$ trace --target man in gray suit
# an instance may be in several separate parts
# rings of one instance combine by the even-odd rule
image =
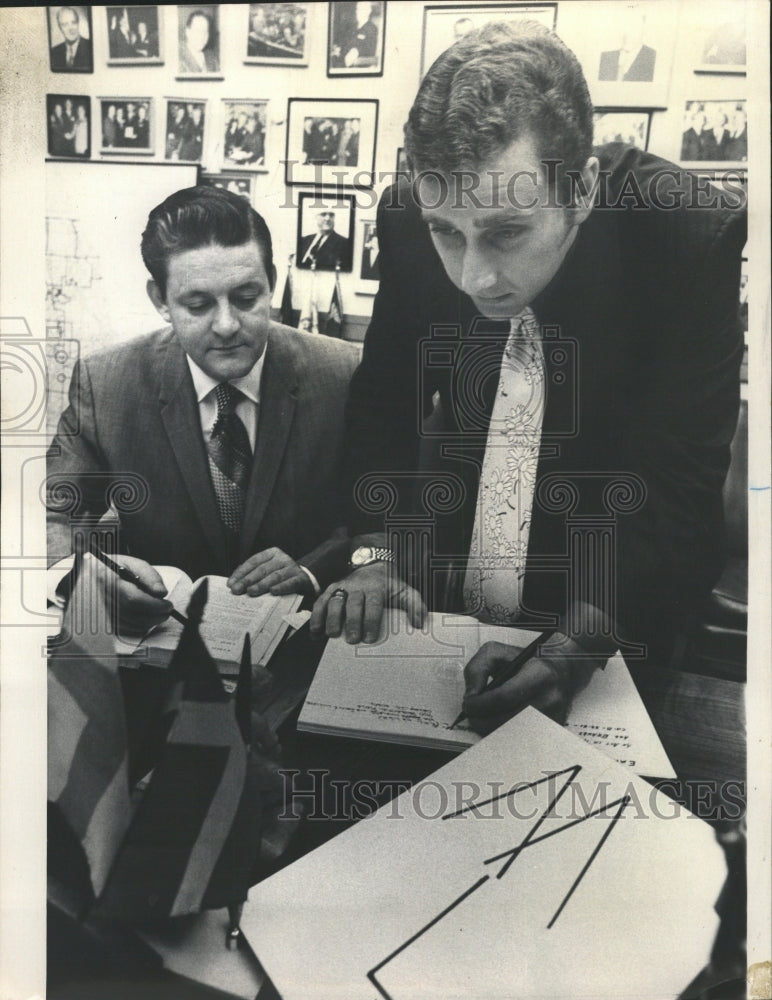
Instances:
[[[142,241],[143,259],[151,274],[147,293],[170,327],[103,351],[81,362],[73,374],[69,403],[48,453],[49,560],[54,563],[72,550],[73,525],[94,524],[117,507],[119,559],[159,596],[148,596],[129,583],[119,584],[121,624],[138,627],[163,619],[170,609],[153,563],[177,566],[194,578],[206,574],[225,575],[234,594],[310,592],[336,578],[345,564],[337,486],[340,479],[343,410],[348,383],[358,358],[353,345],[309,335],[270,321],[270,301],[275,282],[271,237],[265,222],[243,198],[222,189],[201,186],[176,192],[151,211]]]

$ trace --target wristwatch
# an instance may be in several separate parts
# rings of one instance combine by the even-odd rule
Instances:
[[[354,569],[369,565],[376,562],[394,562],[394,554],[390,549],[377,547],[365,546],[359,546],[352,553],[349,560],[350,568]]]

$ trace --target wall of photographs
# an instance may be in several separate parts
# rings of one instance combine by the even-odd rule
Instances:
[[[596,107],[596,141],[625,140],[717,179],[729,169],[744,181],[747,153],[744,3],[733,0],[663,3],[658,0],[530,3],[369,2],[41,7],[48,34],[51,69],[45,110],[50,158],[72,162],[73,190],[79,188],[77,162],[196,165],[199,176],[243,194],[266,218],[273,232],[279,277],[273,305],[280,309],[288,275],[297,320],[322,329],[337,282],[346,338],[362,339],[378,282],[378,247],[374,216],[378,197],[402,164],[402,127],[420,79],[433,60],[461,34],[489,20],[531,17],[555,28],[582,61]],[[142,171],[135,171],[138,195]]]

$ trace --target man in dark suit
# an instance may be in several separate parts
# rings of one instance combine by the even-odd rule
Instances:
[[[338,485],[341,473],[343,404],[357,353],[351,344],[301,334],[270,321],[270,300],[275,281],[270,234],[263,219],[241,197],[207,185],[177,192],[151,212],[141,248],[150,273],[149,296],[171,327],[106,350],[80,363],[73,376],[69,403],[48,453],[49,560],[53,563],[71,551],[73,528],[117,511],[119,557],[159,596],[150,598],[128,583],[119,584],[121,623],[140,626],[162,619],[170,610],[153,563],[179,567],[194,579],[204,574],[226,575],[234,593],[309,591],[326,583],[345,568],[343,545],[336,534],[342,515]]]
[[[644,44],[645,30],[645,13],[634,7],[621,11],[621,40],[619,48],[602,52],[599,66],[598,81],[607,81],[651,82],[654,78],[657,51],[649,45]]]
[[[337,265],[346,270],[350,266],[351,252],[350,241],[335,231],[335,211],[326,208],[317,214],[317,232],[303,236],[300,244],[297,267],[310,269],[315,262],[315,270],[335,270]]]
[[[57,23],[65,40],[51,48],[51,71],[56,72],[93,72],[93,58],[91,41],[81,35],[79,14],[74,7],[61,7],[57,13]]]
[[[348,477],[351,491],[352,574],[318,598],[312,631],[374,641],[384,605],[402,607],[417,624],[425,612],[421,594],[407,584],[416,581],[429,603],[494,621],[558,630],[516,676],[493,692],[481,693],[489,677],[513,658],[517,647],[490,643],[468,664],[465,709],[476,728],[488,730],[528,702],[560,718],[589,667],[603,662],[615,649],[665,664],[676,635],[718,578],[723,562],[722,491],[739,404],[739,369],[743,351],[737,304],[745,221],[742,193],[724,209],[696,206],[690,177],[664,161],[622,143],[592,150],[592,104],[578,60],[555,35],[530,21],[514,26],[493,23],[467,35],[443,54],[423,80],[406,125],[406,147],[416,180],[385,192],[378,211],[380,286],[347,409]],[[410,549],[425,575],[411,578]],[[403,537],[412,516],[414,533]]]

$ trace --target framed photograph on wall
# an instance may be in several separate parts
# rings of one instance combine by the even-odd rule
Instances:
[[[639,110],[612,108],[594,108],[594,132],[593,145],[600,145],[613,142],[621,142],[633,145],[644,151],[648,148],[652,111],[648,110]]]
[[[695,72],[721,74],[745,74],[747,41],[744,11],[742,6],[730,11],[724,3],[719,4],[703,3],[698,9],[700,29],[697,33],[697,44]]]
[[[76,6],[50,6],[46,7],[50,57],[50,68],[52,72],[73,73],[93,73],[94,66],[93,53],[93,38],[91,6]]]
[[[223,153],[223,170],[239,169],[266,172],[266,142],[267,100],[227,100],[223,101],[224,114]]]
[[[360,220],[361,240],[361,249],[357,260],[356,273],[357,278],[356,293],[366,295],[375,295],[378,289],[380,276],[379,269],[379,247],[377,233],[376,222],[374,218]]]
[[[153,99],[149,97],[99,97],[101,136],[100,154],[129,154],[152,155],[154,151],[154,132]]]
[[[135,5],[131,6],[107,6],[105,10],[106,14],[108,45],[108,65],[151,65],[163,63],[162,52],[163,37],[162,22],[163,7],[157,5]]]
[[[424,8],[421,66],[421,77],[423,77],[432,64],[444,51],[465,34],[492,21],[536,20],[552,30],[556,26],[557,3],[516,4],[506,3],[457,5],[429,5]]]
[[[192,162],[200,162],[203,152],[204,134],[206,119],[206,99],[166,98],[166,117],[164,151],[164,158],[169,161]]]
[[[288,117],[286,151],[286,181],[288,185],[310,184],[369,188],[373,187],[378,109],[378,100],[342,100],[322,98],[290,98],[288,102]]]
[[[370,2],[349,2],[345,0],[338,0],[329,3],[327,73],[328,77],[341,76],[379,76],[383,74],[386,7],[384,0],[374,0]]]
[[[279,2],[275,3],[253,3],[249,5],[247,44],[245,63],[272,65],[306,66],[308,62],[307,35],[308,13],[308,3]]]
[[[694,100],[685,102],[684,119],[681,141],[680,160],[683,166],[704,167],[746,167],[748,157],[746,100]]]
[[[593,6],[592,19],[597,31],[578,30],[583,23],[580,19],[572,28],[567,24],[561,35],[568,46],[574,50],[583,68],[594,104],[599,107],[665,109],[667,105],[675,36],[672,23],[672,8],[655,0],[637,0],[621,3],[616,0],[599,0]]]
[[[91,105],[89,96],[75,95],[48,94],[46,98],[48,155],[52,157],[87,159],[91,154]]]
[[[352,270],[355,214],[354,196],[315,191],[299,193],[298,223],[295,261],[297,267],[305,270],[350,272]]]
[[[220,53],[219,5],[179,5],[177,9],[178,15],[178,70],[177,79],[222,78]]]
[[[254,178],[248,174],[223,171],[218,173],[201,173],[198,183],[207,184],[230,191],[239,195],[251,203],[253,194]]]

